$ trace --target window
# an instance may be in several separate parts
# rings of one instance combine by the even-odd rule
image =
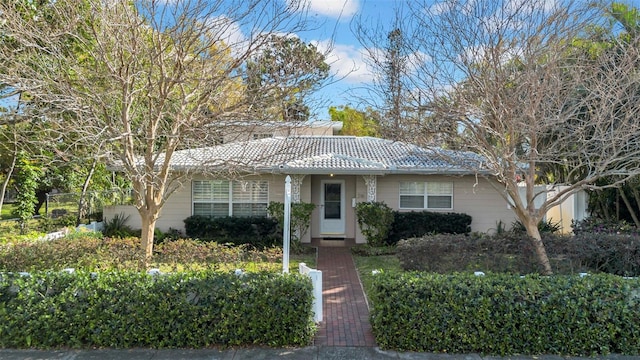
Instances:
[[[202,215],[215,217],[234,216],[240,216],[244,217],[255,216],[267,216],[266,210],[268,203],[268,181],[237,181],[215,180],[194,180],[192,184],[193,215]]]
[[[400,182],[400,209],[453,209],[453,182]]]

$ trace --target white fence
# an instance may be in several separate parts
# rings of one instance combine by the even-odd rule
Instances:
[[[104,222],[96,222],[94,221],[87,225],[83,224],[79,225],[76,229],[78,231],[82,230],[97,231],[101,231],[104,227]],[[58,232],[49,233],[42,237],[41,240],[48,241],[58,239],[64,237],[70,233],[68,229],[57,231]]]
[[[299,272],[306,275],[310,277],[312,281],[313,287],[314,300],[312,305],[314,313],[314,321],[319,322],[323,321],[323,310],[322,287],[322,272],[318,270],[309,268],[305,263],[299,263]]]

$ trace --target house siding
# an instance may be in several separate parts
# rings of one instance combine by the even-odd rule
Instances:
[[[382,201],[394,209],[399,209],[399,182],[412,181],[442,181],[453,182],[453,209],[439,211],[446,212],[466,213],[472,217],[471,231],[490,232],[496,229],[497,222],[501,220],[505,225],[510,226],[515,219],[513,211],[509,209],[506,202],[485,179],[471,176],[418,175],[387,175],[377,177],[376,201]],[[310,230],[302,240],[306,244],[313,238],[322,238],[320,224],[321,180],[343,180],[345,185],[345,230],[344,237],[355,239],[356,243],[366,242],[359,229],[353,205],[353,198],[357,202],[367,202],[367,188],[363,176],[349,175],[307,175],[303,179],[300,189],[301,201],[316,204],[316,208],[313,212]],[[184,232],[184,220],[192,214],[191,182],[187,182],[169,198],[164,207],[157,224],[158,229],[164,231],[174,228]],[[262,176],[253,176],[242,178],[246,180],[260,179],[269,181],[269,201],[284,202],[285,175],[266,174]],[[121,212],[131,215],[127,224],[134,228],[140,228],[139,216],[133,207],[106,207],[105,218],[109,219]],[[196,177],[195,180],[204,180],[208,177]]]
[[[453,209],[439,210],[430,209],[426,211],[439,212],[448,212],[465,213],[472,217],[471,231],[484,232],[490,232],[496,229],[497,222],[501,220],[505,225],[509,225],[515,220],[515,214],[508,207],[506,202],[489,183],[486,179],[469,176],[417,175],[391,175],[387,176],[378,176],[377,181],[377,193],[376,201],[382,201],[394,209],[399,209],[399,190],[400,182],[410,181],[423,182],[427,181],[448,182],[453,182]],[[364,190],[364,201],[366,201],[366,188],[363,181]],[[413,210],[398,210],[407,212]]]

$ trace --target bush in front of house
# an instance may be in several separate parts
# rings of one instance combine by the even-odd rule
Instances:
[[[574,271],[591,272],[602,272],[624,276],[640,276],[640,237],[626,234],[596,233],[581,232],[571,237],[557,237],[550,241],[548,246],[553,254],[563,255]]]
[[[184,219],[186,236],[193,238],[210,241],[215,241],[220,243],[249,244],[261,248],[270,247],[276,244],[280,244],[282,240],[281,236],[278,232],[278,220],[266,217],[223,217],[217,218],[198,215],[194,215]]]
[[[509,234],[499,237],[458,234],[438,234],[402,240],[397,244],[396,253],[403,269],[411,271],[427,271],[441,273],[449,273],[459,271],[484,271],[518,273],[516,274],[538,272],[538,264],[534,254],[528,245],[527,237]]]
[[[399,240],[423,236],[429,234],[465,234],[471,231],[472,216],[461,213],[441,213],[425,211],[417,212],[404,212],[394,211],[394,219],[387,240],[387,244],[396,244]]]
[[[632,355],[640,355],[640,280],[604,274],[585,276],[532,276],[520,277],[504,274],[490,274],[483,276],[468,274],[443,275],[431,273],[381,273],[374,276],[373,291],[369,295],[372,305],[371,321],[377,344],[382,348],[403,351],[494,354],[498,355],[527,354],[591,355],[614,353]]]
[[[63,272],[40,272],[26,276],[4,273],[0,275],[0,348],[108,347],[121,348],[143,347],[166,348],[198,348],[218,345],[225,346],[253,345],[284,346],[305,346],[310,344],[315,330],[312,309],[313,294],[310,278],[297,274],[246,274],[240,275],[210,272],[162,274],[153,276],[136,272],[107,272],[95,274],[83,271],[70,274]]]
[[[491,236],[473,234],[467,235],[440,234],[402,240],[396,245],[396,253],[404,270],[430,271],[441,273],[449,273],[459,271],[480,271],[503,272],[518,274],[537,273],[541,270],[531,241],[527,236],[511,232],[507,232],[499,235]],[[640,237],[627,235],[584,233],[572,236],[541,234],[554,274],[574,274],[582,272],[597,273],[601,272],[624,276],[640,276]]]
[[[394,213],[392,209],[383,202],[361,202],[356,205],[355,211],[358,224],[362,233],[367,240],[367,244],[373,247],[379,247],[384,246],[390,232],[394,218]]]
[[[0,271],[10,271],[14,272],[47,270],[56,271],[68,268],[90,271],[121,270],[137,270],[143,256],[139,238],[114,238],[104,237],[99,233],[82,233],[78,232],[62,238],[49,241],[17,241],[0,244]],[[234,245],[185,239],[162,242],[155,246],[151,265],[174,271],[194,269],[245,268],[250,262],[255,270],[266,270],[281,262],[282,254],[281,248],[275,247],[259,249],[249,245]]]

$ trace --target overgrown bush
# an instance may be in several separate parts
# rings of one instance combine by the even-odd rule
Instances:
[[[541,220],[537,226],[540,233],[556,233],[560,231],[561,227],[560,222],[554,222],[551,220]],[[519,221],[515,221],[512,225],[510,230],[518,234],[526,234],[527,231],[524,225]]]
[[[519,274],[537,273],[541,271],[531,240],[527,237],[513,232],[508,232],[500,235],[491,236],[469,235],[455,235],[441,234],[403,240],[398,243],[396,253],[403,268],[409,270],[429,271],[441,273],[449,273],[459,271],[486,271]],[[602,272],[625,276],[640,276],[640,237],[626,235],[584,234],[573,236],[564,236],[545,233],[542,237],[554,274],[575,274],[581,272],[597,273]]]
[[[0,271],[21,271],[60,270],[66,268],[82,269],[88,271],[121,270],[136,270],[143,255],[139,238],[103,238],[100,233],[79,232],[60,239],[49,241],[34,241],[30,242],[20,241],[0,245]],[[249,245],[225,245],[214,242],[204,242],[183,239],[161,243],[156,246],[151,265],[170,271],[177,271],[203,269],[219,269],[224,265],[225,269],[232,268],[241,268],[253,271],[273,270],[274,266],[281,266],[282,252],[281,248],[273,247],[259,250]]]
[[[357,204],[355,209],[357,221],[362,233],[366,239],[369,245],[375,247],[384,245],[391,229],[394,218],[394,212],[389,206],[382,202],[361,202]]]
[[[255,270],[273,270],[273,264],[280,264],[282,257],[282,249],[277,247],[267,248],[261,250],[257,250],[249,245],[235,245],[221,244],[214,242],[203,242],[192,240],[181,239],[176,241],[166,242],[161,244],[156,247],[153,259],[154,264],[161,265],[173,271],[188,269],[205,269],[219,270],[223,264],[226,268],[233,267],[246,269],[249,265]]]
[[[412,270],[442,273],[449,273],[459,271],[485,271],[519,273],[529,273],[538,271],[538,265],[534,255],[526,244],[527,238],[510,234],[500,237],[481,236],[458,234],[438,234],[402,240],[398,242],[396,253],[404,270]]]
[[[632,224],[629,223],[623,220],[614,222],[604,220],[594,217],[590,217],[582,221],[572,222],[573,233],[577,235],[584,233],[612,234],[623,235],[623,234],[630,235],[640,235],[640,230]]]
[[[550,246],[553,253],[558,253],[564,255],[571,264],[572,267],[578,271],[589,272],[604,272],[617,275],[626,276],[640,276],[640,237],[629,235],[606,234],[590,233],[580,233],[562,242],[552,242]]]
[[[139,249],[139,238],[103,238],[101,233],[79,232],[70,234],[66,237],[50,241],[17,241],[0,245],[0,271],[26,271],[49,270],[60,270],[66,268],[72,268],[94,270],[137,268],[143,252]]]
[[[419,212],[399,212],[397,210],[394,214],[394,219],[387,241],[388,244],[396,244],[399,240],[422,236],[430,234],[465,234],[471,232],[471,227],[472,217],[466,214],[456,213],[441,213],[425,211]]]
[[[184,220],[185,226],[185,231],[187,236],[193,238],[210,241],[215,241],[220,243],[249,244],[260,248],[269,247],[280,243],[282,239],[278,232],[278,222],[276,219],[264,217],[228,217],[214,218],[205,216],[193,215]]]
[[[583,277],[573,276],[528,276],[523,278],[507,275],[476,276],[469,274],[442,275],[430,273],[406,273],[402,274],[382,273],[373,277],[373,290],[369,295],[372,305],[371,321],[377,344],[382,348],[407,351],[458,353],[475,353],[503,355],[521,354],[596,355],[614,353],[633,355],[640,353],[640,280],[602,274]]]
[[[85,347],[109,347],[122,348],[143,347],[166,348],[170,347],[201,348],[215,345],[230,346],[250,345],[287,346],[305,346],[310,344],[314,333],[312,306],[313,299],[311,282],[307,277],[295,274],[246,274],[239,276],[233,274],[209,272],[182,273],[153,276],[135,272],[73,273],[44,272],[25,277],[14,274],[0,273],[0,347],[18,348]]]
[[[136,236],[136,231],[126,224],[130,216],[126,216],[122,213],[116,215],[111,219],[104,222],[104,226],[102,232],[106,237],[120,237],[124,238],[129,237]]]
[[[300,202],[300,203],[291,203],[290,225],[291,231],[291,248],[293,253],[300,253],[302,250],[301,240],[307,233],[311,224],[311,216],[317,205],[310,203]],[[277,234],[282,235],[284,224],[284,203],[271,201],[267,207],[267,211],[270,217],[278,221],[279,228]]]

